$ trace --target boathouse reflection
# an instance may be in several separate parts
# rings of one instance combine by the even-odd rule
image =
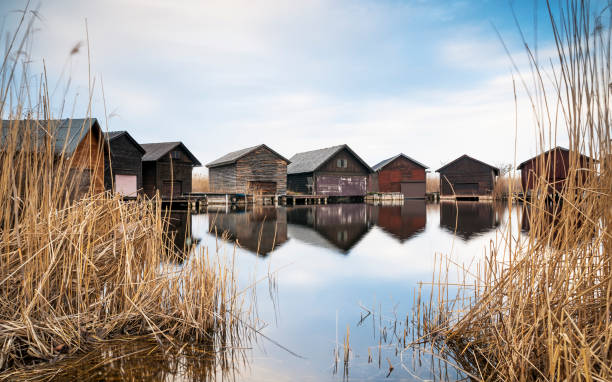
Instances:
[[[440,201],[440,226],[462,238],[466,241],[495,229],[499,226],[504,214],[504,204],[498,203],[461,201]]]
[[[426,205],[424,200],[405,200],[403,205],[375,206],[368,206],[369,214],[371,221],[393,237],[403,243],[424,230],[426,226]]]
[[[287,211],[287,217],[289,236],[308,244],[328,248],[346,254],[356,245],[371,228],[371,223],[368,217],[367,204],[336,204],[331,205],[297,206]]]
[[[288,240],[287,229],[287,213],[284,207],[276,208],[272,206],[255,206],[252,209],[228,213],[224,212],[215,212],[209,211],[209,233],[228,240],[238,243],[240,247],[258,255],[266,256]]]

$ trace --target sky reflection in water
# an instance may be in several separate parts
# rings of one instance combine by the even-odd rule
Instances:
[[[459,263],[469,263],[482,256],[491,239],[496,240],[496,229],[506,223],[507,205],[475,202],[428,204],[422,201],[407,201],[403,206],[374,206],[363,204],[347,204],[283,207],[255,207],[248,210],[227,212],[223,209],[192,217],[193,235],[213,252],[218,245],[220,253],[230,258],[236,249],[236,262],[241,284],[246,286],[276,270],[277,294],[270,297],[268,282],[258,283],[257,302],[260,319],[266,322],[265,334],[305,358],[300,359],[264,340],[255,346],[250,368],[242,372],[240,379],[246,381],[283,380],[342,380],[342,365],[338,375],[333,375],[333,354],[336,338],[342,343],[348,324],[350,328],[350,343],[353,354],[349,371],[351,379],[384,379],[388,371],[387,356],[395,368],[389,379],[394,380],[412,379],[411,375],[401,368],[393,347],[382,353],[382,368],[378,368],[379,315],[382,311],[383,326],[396,318],[402,323],[414,304],[414,293],[419,281],[431,281],[435,253],[449,255]],[[371,315],[361,326],[357,325],[361,316],[367,314],[363,307],[376,311],[375,323]],[[425,365],[413,372],[426,377],[430,369]],[[368,346],[374,358],[372,364],[368,364]],[[224,231],[227,241],[218,240]]]

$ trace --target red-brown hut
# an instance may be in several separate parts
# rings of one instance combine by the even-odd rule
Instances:
[[[372,167],[374,173],[370,175],[369,192],[394,193],[402,193],[405,198],[420,199],[424,199],[426,195],[426,170],[428,167],[402,153],[382,161]]]
[[[544,178],[550,185],[549,192],[560,192],[562,189],[568,174],[570,159],[570,150],[558,146],[523,162],[518,166],[518,170],[521,170],[521,181],[522,187],[525,193],[530,192],[534,187],[537,178]],[[579,159],[580,166],[586,166],[589,161],[594,160],[587,156],[580,154]]]

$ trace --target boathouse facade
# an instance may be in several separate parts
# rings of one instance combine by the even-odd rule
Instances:
[[[15,133],[17,147],[23,149],[24,141],[24,132],[28,129],[31,133],[28,139],[29,150],[46,150],[46,144],[52,145],[53,154],[57,159],[61,156],[69,160],[70,166],[68,177],[75,183],[74,188],[75,195],[83,195],[90,192],[97,193],[104,191],[104,156],[108,149],[99,124],[96,118],[85,118],[81,119],[43,120],[3,120],[0,135],[0,141],[4,151],[4,145],[10,141],[11,134]]]
[[[567,177],[570,164],[570,150],[558,146],[521,163],[517,169],[521,171],[521,184],[524,192],[530,192],[534,188],[537,178],[544,178],[550,185],[549,192],[560,192],[564,185]],[[587,156],[580,154],[578,159],[580,167],[586,167],[588,163],[592,159]]]
[[[291,163],[287,169],[287,183],[289,191],[299,194],[334,196],[364,196],[368,189],[368,179],[373,170],[347,145],[340,145],[322,149],[299,153],[290,158]]]
[[[109,154],[105,158],[105,169],[104,180],[106,189],[127,196],[135,196],[142,191],[143,186],[142,179],[142,159],[145,152],[144,148],[126,131],[115,131],[105,133],[109,149]]]
[[[369,192],[392,193],[402,193],[404,198],[419,199],[424,199],[426,195],[426,170],[428,167],[402,153],[382,161],[371,168],[374,172],[370,175]]]
[[[146,195],[152,197],[159,191],[160,196],[165,199],[177,197],[192,192],[192,168],[202,166],[197,158],[192,154],[182,142],[163,142],[156,143],[140,144],[145,151],[145,153],[142,158],[142,176],[143,190]]]
[[[212,193],[241,194],[280,195],[286,194],[287,188],[287,168],[290,161],[264,144],[247,148],[229,153],[205,165],[209,170],[209,179],[210,189]]]
[[[496,178],[499,174],[499,169],[467,155],[463,155],[435,171],[440,174],[440,197],[473,198],[491,198],[495,186]]]

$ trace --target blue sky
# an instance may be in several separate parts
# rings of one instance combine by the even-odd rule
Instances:
[[[529,71],[517,28],[512,17],[512,6],[530,44],[534,41],[534,15],[538,14],[538,45],[544,57],[552,46],[543,2],[537,2],[537,14],[532,1],[401,1],[397,0],[221,1],[121,0],[93,1],[58,0],[40,2],[40,19],[31,50],[32,74],[41,70],[44,57],[57,106],[63,95],[62,89],[69,75],[68,105],[76,101],[74,117],[86,114],[88,74],[87,51],[83,46],[78,54],[69,54],[74,45],[85,40],[85,18],[89,29],[92,75],[96,78],[93,102],[93,117],[98,117],[109,130],[127,130],[141,143],[182,140],[204,164],[230,151],[264,142],[288,158],[296,152],[347,143],[370,164],[402,152],[435,169],[464,153],[493,164],[514,162],[515,114],[511,64],[492,25],[498,29],[522,70]],[[523,92],[519,92],[517,162],[535,153],[533,120]],[[11,10],[23,8],[26,1],[6,0],[0,6],[8,30],[20,16]],[[101,89],[103,82],[106,105],[106,115]],[[71,116],[70,106],[62,117]]]

